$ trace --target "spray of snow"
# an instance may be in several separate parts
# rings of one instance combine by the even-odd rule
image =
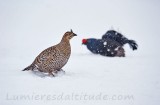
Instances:
[[[103,44],[105,47],[107,44],[106,40]]]

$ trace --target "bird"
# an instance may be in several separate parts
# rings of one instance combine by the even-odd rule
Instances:
[[[41,72],[48,73],[50,77],[50,75],[55,76],[55,75],[58,71],[62,70],[62,67],[64,67],[68,61],[70,57],[71,53],[71,49],[70,40],[71,39],[75,36],[78,36],[74,33],[73,32],[71,28],[71,31],[69,31],[65,32],[65,33],[62,38],[60,42],[61,43],[59,43],[44,50],[37,56],[31,65],[30,65],[21,71],[31,70],[34,71],[32,70],[39,69],[37,70]]]
[[[82,39],[82,44],[87,46],[88,50],[95,54],[99,54],[105,56],[114,57],[116,56],[121,57],[125,57],[125,51],[121,45],[122,44],[120,44],[117,42],[110,39],[99,39],[93,38],[90,38],[86,39]]]
[[[131,49],[133,50],[137,50],[138,49],[138,45],[135,40],[130,40],[120,33],[114,30],[108,30],[102,37],[102,39],[110,39],[116,41],[122,45],[122,46],[128,43]]]

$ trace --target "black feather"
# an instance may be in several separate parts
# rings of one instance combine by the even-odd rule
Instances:
[[[106,32],[102,37],[102,39],[110,39],[119,43],[123,46],[124,44],[128,43],[130,47],[134,50],[137,50],[138,46],[139,45],[135,42],[137,41],[131,40],[130,40],[120,33],[114,30],[110,30]]]

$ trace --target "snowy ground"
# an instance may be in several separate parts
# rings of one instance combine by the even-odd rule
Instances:
[[[159,96],[160,98],[160,64],[159,66],[160,58],[160,50],[159,46],[160,38],[160,30],[159,32],[160,24],[160,11],[160,2],[157,0],[148,1],[124,0],[120,1],[112,0],[84,0],[78,1],[68,0],[64,1],[58,0],[33,0],[22,0],[18,1],[4,0],[0,2],[0,66],[0,105],[45,105],[43,104],[52,105],[107,105],[156,105],[160,104]],[[70,59],[66,66],[62,69],[66,70],[66,74],[60,73],[55,77],[42,76],[42,75],[36,72],[22,72],[21,70],[30,64],[34,59],[42,50],[59,42],[63,34],[71,28],[73,28],[73,31],[79,35],[71,40],[72,49],[72,54]],[[85,48],[87,47],[81,45],[81,39],[84,38],[93,37],[100,38],[111,26],[123,33],[129,38],[136,40],[139,46],[138,51],[132,51],[127,44],[125,47],[126,53],[126,58],[111,58],[92,54]]]

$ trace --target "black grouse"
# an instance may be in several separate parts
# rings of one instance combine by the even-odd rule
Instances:
[[[87,46],[88,50],[89,50],[93,53],[95,54],[99,54],[105,56],[113,57],[117,56],[119,57],[123,57],[125,56],[125,52],[121,45],[122,44],[120,44],[117,42],[110,39],[102,39],[88,38],[89,39],[84,39],[82,40],[82,44]]]

